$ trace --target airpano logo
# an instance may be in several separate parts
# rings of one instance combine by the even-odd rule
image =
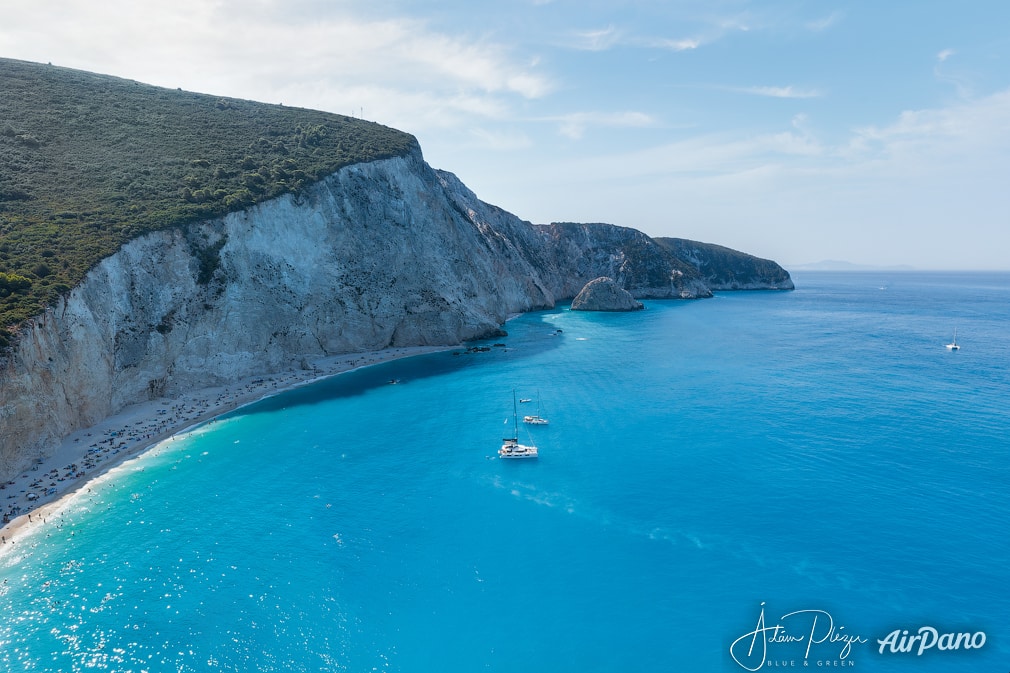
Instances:
[[[804,609],[787,612],[775,621],[766,616],[766,602],[761,602],[754,628],[735,638],[729,648],[729,653],[734,662],[745,670],[753,672],[768,668],[793,668],[808,667],[825,668],[854,667],[856,655],[946,656],[955,652],[966,652],[983,648],[987,641],[987,634],[981,630],[948,631],[925,625],[918,628],[896,628],[880,638],[874,638],[876,646],[863,647],[871,640],[849,630],[825,609]]]
[[[888,634],[885,638],[877,640],[880,654],[914,653],[915,656],[920,656],[929,651],[934,649],[939,652],[979,649],[985,645],[987,637],[983,631],[969,632],[951,632],[941,633],[935,628],[931,626],[923,626],[914,632],[904,629],[896,629]]]

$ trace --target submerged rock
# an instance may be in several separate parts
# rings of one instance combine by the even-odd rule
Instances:
[[[644,305],[609,277],[599,277],[586,284],[572,302],[571,309],[585,311],[633,311],[643,309]]]

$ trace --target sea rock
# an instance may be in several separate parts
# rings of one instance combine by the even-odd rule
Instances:
[[[586,311],[633,311],[643,309],[643,304],[635,299],[630,293],[609,277],[599,277],[586,284],[571,303],[571,310]]]

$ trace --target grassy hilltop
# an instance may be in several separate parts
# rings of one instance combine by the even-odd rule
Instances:
[[[153,230],[179,226],[232,212],[285,193],[296,192],[345,165],[404,155],[417,144],[411,135],[376,124],[335,114],[166,89],[117,78],[57,67],[0,58],[0,350],[8,343],[9,329],[39,312],[80,281],[89,269],[130,239]]]

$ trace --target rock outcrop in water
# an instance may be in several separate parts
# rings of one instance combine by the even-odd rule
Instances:
[[[571,304],[571,311],[602,311],[623,312],[640,310],[644,308],[643,304],[635,299],[629,292],[618,285],[612,278],[601,277],[588,282],[573,300]]]
[[[550,307],[573,296],[590,280],[606,275],[635,297],[695,298],[712,294],[702,274],[713,275],[711,262],[695,267],[639,231],[605,224],[558,224],[534,226],[497,207],[482,202],[452,174],[430,169],[417,150],[406,156],[347,166],[296,196],[287,195],[223,217],[134,239],[91,270],[83,282],[18,331],[13,348],[0,359],[0,479],[51,452],[62,438],[135,402],[299,366],[313,357],[407,345],[450,345],[496,333],[509,314]],[[776,264],[766,286],[783,287]],[[747,277],[750,286],[761,285],[760,269]]]

